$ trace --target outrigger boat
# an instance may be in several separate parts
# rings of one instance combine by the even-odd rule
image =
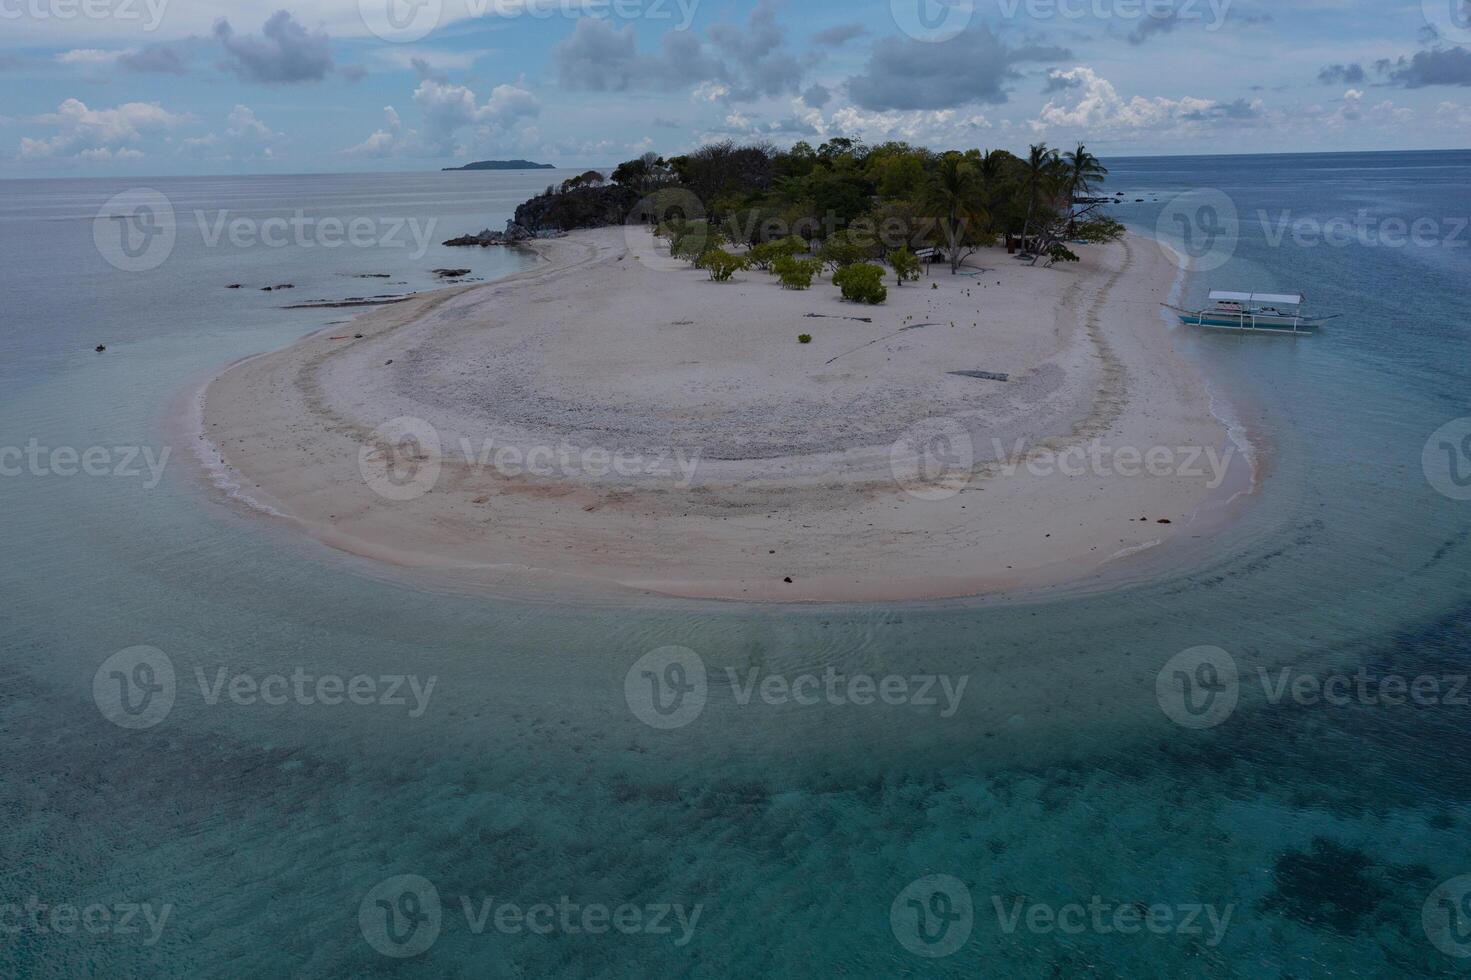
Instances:
[[[1246,332],[1297,333],[1314,331],[1334,316],[1307,316],[1300,311],[1304,300],[1303,295],[1213,291],[1209,295],[1212,306],[1194,311],[1168,306],[1177,313],[1182,324]]]

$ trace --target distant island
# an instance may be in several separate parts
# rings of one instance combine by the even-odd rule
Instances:
[[[496,160],[475,162],[459,167],[443,168],[444,171],[512,170],[545,169],[556,169],[554,165],[539,163],[521,159],[514,160]]]

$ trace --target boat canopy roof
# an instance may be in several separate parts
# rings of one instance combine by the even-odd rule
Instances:
[[[1243,303],[1264,304],[1282,306],[1297,306],[1302,304],[1303,296],[1299,294],[1278,294],[1220,291],[1212,291],[1209,295],[1209,299],[1213,301],[1230,301]]]

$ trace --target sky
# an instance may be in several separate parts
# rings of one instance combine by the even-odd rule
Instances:
[[[670,156],[719,138],[787,145],[845,135],[873,144],[894,139],[932,147],[1024,150],[1030,143],[1086,144],[1099,155],[1471,148],[1471,0],[605,0],[0,0],[0,177],[107,176],[427,170],[482,159],[527,158],[566,167],[605,167],[651,150]]]

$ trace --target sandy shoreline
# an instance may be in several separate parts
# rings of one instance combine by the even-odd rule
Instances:
[[[1137,238],[1084,250],[1082,263],[1035,269],[994,249],[975,256],[967,276],[938,269],[872,308],[843,303],[826,280],[795,293],[753,270],[724,285],[667,258],[645,230],[613,228],[536,243],[543,264],[502,281],[429,293],[232,366],[208,385],[197,403],[202,455],[217,486],[337,548],[494,590],[525,580],[713,598],[795,601],[901,600],[996,593],[1082,579],[1220,522],[1226,502],[1254,485],[1249,465],[1212,409],[1205,380],[1174,351],[1158,310],[1175,282],[1176,268],[1152,241]],[[1006,373],[1004,383],[957,372]]]

